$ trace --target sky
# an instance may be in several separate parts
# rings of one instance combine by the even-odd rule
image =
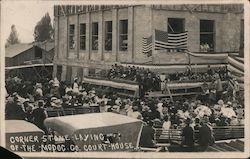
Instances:
[[[18,33],[19,38],[21,42],[22,43],[26,43],[33,42],[34,38],[33,33],[34,33],[34,29],[38,21],[40,21],[43,16],[44,16],[46,12],[48,12],[51,18],[51,22],[53,26],[53,6],[52,2],[40,1],[3,1],[2,6],[2,18],[1,20],[3,32],[3,38],[4,42],[5,42],[9,35],[11,30],[11,25],[14,24]]]

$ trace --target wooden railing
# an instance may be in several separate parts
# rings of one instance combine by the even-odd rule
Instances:
[[[55,117],[62,116],[71,115],[82,114],[93,113],[100,112],[99,108],[98,106],[92,107],[93,106],[88,107],[84,107],[80,106],[81,107],[77,106],[79,107],[67,108],[59,108],[47,109],[46,111],[48,115],[48,117]]]
[[[216,141],[221,140],[233,139],[244,138],[244,126],[227,126],[223,127],[221,126],[219,127],[213,127],[213,131],[214,135]],[[176,129],[164,130],[161,128],[156,128],[155,135],[154,135],[156,143],[158,144],[165,143],[180,143],[182,139],[181,133],[183,132],[179,129]],[[197,137],[198,133],[200,132],[196,131],[195,133],[195,137]]]

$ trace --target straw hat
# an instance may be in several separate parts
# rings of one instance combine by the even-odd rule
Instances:
[[[224,101],[220,99],[217,103],[220,105],[224,105]]]

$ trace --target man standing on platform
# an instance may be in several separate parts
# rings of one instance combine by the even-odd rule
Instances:
[[[215,74],[215,81],[216,95],[216,101],[220,100],[222,97],[223,87],[222,86],[222,82],[220,78],[219,74]]]

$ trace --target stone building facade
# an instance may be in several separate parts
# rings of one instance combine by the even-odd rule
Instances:
[[[243,15],[243,4],[201,5],[150,5],[121,6],[121,5],[107,6],[87,5],[83,6],[77,5],[65,6],[59,5],[54,7],[55,23],[55,46],[54,69],[53,75],[62,80],[72,81],[75,76],[81,77],[86,76],[91,72],[97,72],[103,69],[108,69],[114,63],[128,64],[153,65],[185,65],[191,62],[191,64],[200,65],[209,63],[213,64],[224,63],[226,59],[217,59],[209,60],[196,57],[189,57],[186,53],[166,50],[153,50],[152,56],[142,53],[142,38],[154,35],[155,29],[170,32],[177,32],[188,31],[188,36],[187,47],[190,52],[201,52],[201,44],[206,43],[210,45],[210,51],[206,54],[215,53],[239,52],[243,44],[242,40],[244,24]]]

